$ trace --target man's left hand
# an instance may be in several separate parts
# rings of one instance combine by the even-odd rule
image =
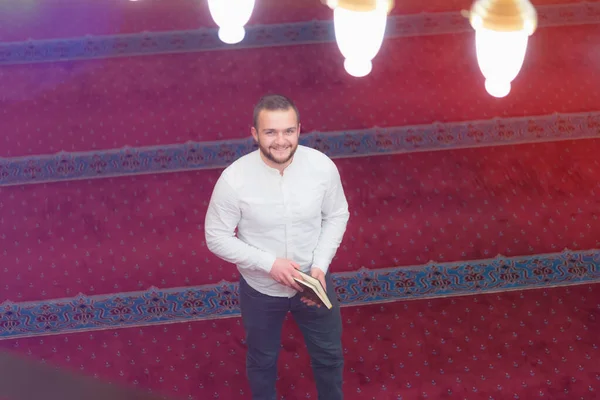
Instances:
[[[318,279],[321,283],[325,292],[327,291],[325,278],[325,274],[321,269],[314,267],[311,270],[311,276],[314,278]]]
[[[313,267],[310,274],[312,277],[318,279],[323,287],[324,291],[327,292],[327,290],[325,278],[325,274],[321,269],[314,267]],[[307,305],[320,307],[321,305],[316,303],[313,301],[305,297],[302,297],[301,300]]]

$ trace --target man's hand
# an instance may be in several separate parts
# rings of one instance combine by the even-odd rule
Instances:
[[[300,268],[299,264],[287,259],[277,258],[273,264],[270,273],[274,280],[284,285],[292,288],[300,292],[304,291],[293,278],[295,277],[301,280],[301,276],[297,270]]]
[[[310,275],[314,278],[318,279],[323,287],[324,291],[327,292],[327,290],[324,272],[321,269],[314,267],[311,269],[311,273]],[[302,297],[301,300],[306,304],[310,306],[314,306],[321,307],[321,304],[318,304],[311,300],[305,297]]]

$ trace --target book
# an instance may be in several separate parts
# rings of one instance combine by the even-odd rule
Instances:
[[[301,271],[298,271],[301,277],[302,278],[294,278],[295,281],[305,289],[302,293],[302,296],[307,298],[318,304],[320,304],[330,309],[332,308],[332,304],[329,299],[325,290],[321,284],[319,280]]]

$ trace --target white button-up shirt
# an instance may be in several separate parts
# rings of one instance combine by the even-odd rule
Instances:
[[[224,170],[216,184],[210,202],[205,221],[205,231],[206,243],[210,251],[226,261],[236,264],[240,273],[250,286],[260,292],[270,296],[293,297],[296,291],[277,282],[268,274],[276,258],[286,258],[299,264],[302,271],[309,273],[312,266],[327,271],[344,235],[349,217],[348,206],[337,167],[326,155],[317,150],[299,145],[292,162],[282,173],[266,165],[258,150],[240,158]]]

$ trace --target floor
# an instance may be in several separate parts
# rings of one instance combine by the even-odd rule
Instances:
[[[600,370],[598,366],[600,334],[600,284],[583,284],[574,286],[395,302],[343,308],[344,340],[346,355],[345,390],[347,400],[372,399],[528,399],[537,398],[560,399],[594,399],[600,390]],[[243,331],[238,317],[230,318],[183,323],[77,333],[0,341],[1,348],[112,382],[129,383],[142,389],[157,392],[173,399],[250,399],[245,376]],[[278,386],[280,399],[317,399],[307,353],[298,329],[290,318],[284,329]]]

